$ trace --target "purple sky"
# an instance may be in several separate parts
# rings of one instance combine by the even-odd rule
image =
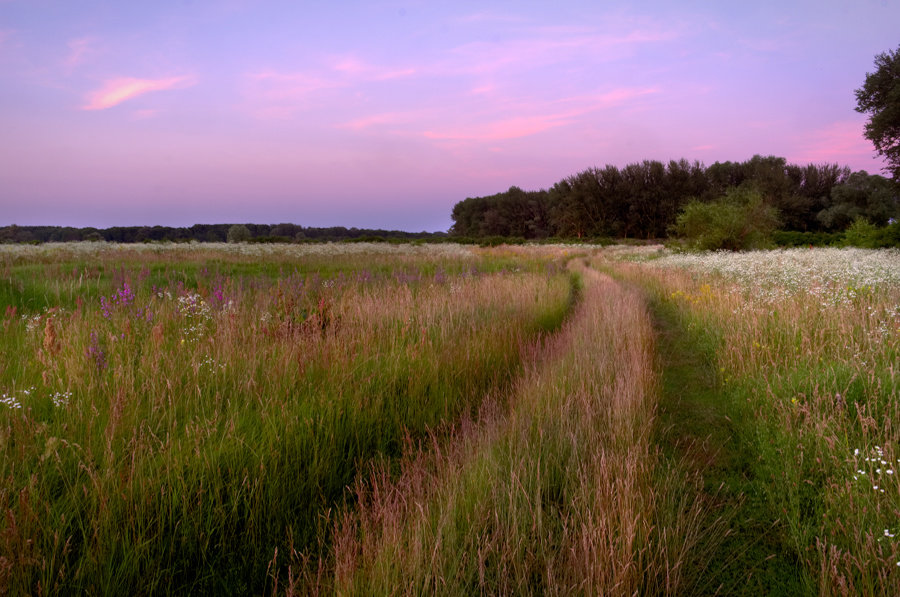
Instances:
[[[652,159],[745,160],[756,154],[784,156],[796,164],[834,162],[877,174],[882,166],[861,131],[866,118],[854,111],[854,95],[879,52],[895,49],[900,41],[900,3],[896,0],[737,2],[463,2],[315,2],[247,0],[93,0],[0,0],[0,224],[96,226],[245,222],[429,230],[447,230],[453,204],[469,196],[491,194],[515,185],[528,189],[544,188],[587,167]]]

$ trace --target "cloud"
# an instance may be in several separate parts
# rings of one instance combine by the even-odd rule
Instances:
[[[244,92],[249,104],[249,108],[252,115],[259,118],[280,120],[289,119],[299,110],[310,102],[311,98],[324,91],[346,87],[346,83],[335,78],[312,73],[300,72],[283,72],[270,70],[246,74],[244,78],[247,83]]]
[[[487,12],[477,12],[452,19],[453,22],[470,24],[479,23],[520,23],[526,21],[523,17],[515,15],[511,15]]]
[[[68,43],[69,52],[64,60],[64,65],[70,70],[78,66],[83,63],[87,55],[92,52],[92,46],[94,43],[94,39],[89,37],[71,39]]]
[[[257,73],[250,74],[249,78],[257,87],[260,95],[269,100],[274,101],[297,100],[317,91],[345,86],[341,82],[316,75],[299,72],[292,72],[286,73],[269,70]]]
[[[876,158],[876,154],[872,144],[863,136],[864,122],[855,120],[846,120],[832,123],[808,134],[801,142],[799,150],[796,155],[790,156],[791,160],[800,163],[806,162],[817,163],[836,163],[849,165],[855,169],[865,169],[869,171],[878,171],[882,166],[884,162]]]
[[[534,30],[526,37],[494,42],[473,42],[459,46],[451,51],[452,61],[439,65],[439,70],[460,74],[481,74],[492,73],[518,67],[530,70],[535,67],[589,57],[591,61],[610,61],[620,59],[622,51],[638,45],[668,41],[677,37],[678,33],[673,30],[647,29],[635,29],[626,34],[607,34],[579,29],[579,32],[554,29]]]
[[[118,78],[107,81],[104,86],[89,95],[87,104],[81,108],[85,110],[101,110],[111,108],[123,102],[149,92],[165,90],[180,87],[194,85],[194,79],[184,76],[159,79]]]
[[[571,123],[571,117],[565,114],[529,116],[505,119],[473,126],[441,131],[425,131],[424,136],[429,139],[442,140],[491,141],[506,140],[530,136],[557,127]]]
[[[501,141],[534,135],[551,129],[576,123],[582,117],[590,113],[619,105],[641,96],[658,92],[657,88],[619,88],[600,94],[577,96],[531,105],[510,106],[507,111],[532,112],[518,116],[507,117],[454,129],[428,130],[423,133],[426,138],[440,140],[483,141]]]
[[[4,49],[4,46],[8,45],[13,38],[16,33],[16,31],[12,29],[0,29],[0,50]]]
[[[394,112],[380,113],[354,119],[337,125],[338,128],[343,128],[358,131],[377,126],[392,125],[400,125],[410,123],[421,115],[411,111],[406,112]]]
[[[331,68],[342,76],[369,81],[380,81],[408,77],[416,74],[417,70],[411,67],[401,68],[387,68],[370,64],[353,56],[340,57]]]

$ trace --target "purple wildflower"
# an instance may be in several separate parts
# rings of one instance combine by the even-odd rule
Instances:
[[[92,331],[90,335],[91,341],[89,346],[86,351],[86,356],[94,362],[97,371],[101,371],[105,369],[107,365],[106,356],[105,352],[100,344],[97,333]]]

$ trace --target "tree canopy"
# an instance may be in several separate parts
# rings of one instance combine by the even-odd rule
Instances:
[[[467,198],[453,206],[454,236],[479,238],[497,236],[537,239],[552,237],[591,239],[600,237],[663,238],[675,223],[678,215],[691,200],[706,203],[720,200],[735,188],[755,192],[764,204],[777,211],[783,229],[805,233],[839,232],[845,229],[859,216],[879,225],[900,215],[898,186],[888,179],[861,171],[854,173],[847,167],[834,164],[794,165],[782,157],[757,155],[744,162],[716,162],[707,167],[698,162],[645,160],[619,168],[613,165],[588,169],[560,180],[547,190],[527,191],[514,186],[507,191],[488,196]],[[736,211],[731,207],[722,207],[722,213]]]
[[[875,72],[867,73],[863,86],[855,91],[857,102],[856,110],[861,113],[869,114],[869,120],[865,127],[865,137],[872,141],[878,154],[884,156],[888,162],[888,168],[894,180],[900,182],[900,46],[896,51],[881,53],[875,57]]]

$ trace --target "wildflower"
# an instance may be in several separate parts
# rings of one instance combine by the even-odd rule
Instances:
[[[98,336],[96,332],[91,332],[90,337],[91,341],[89,346],[86,351],[86,355],[93,361],[97,371],[101,371],[105,369],[107,365],[106,356],[105,352],[100,344]]]

